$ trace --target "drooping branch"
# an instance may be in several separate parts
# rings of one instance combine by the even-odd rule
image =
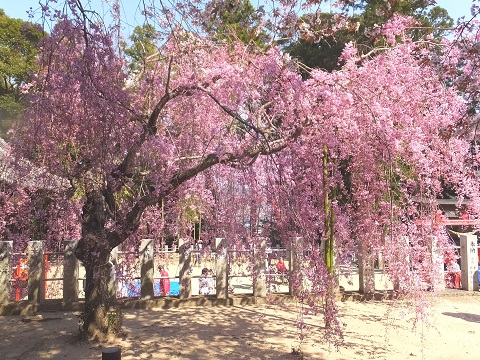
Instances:
[[[172,90],[169,89],[171,67],[173,59],[171,58],[169,63],[167,80],[165,93],[157,103],[150,115],[142,133],[138,141],[134,143],[128,151],[123,161],[118,168],[112,175],[115,174],[115,177],[129,176],[130,168],[136,154],[143,144],[147,141],[149,137],[155,135],[157,131],[157,124],[161,111],[165,108],[169,101],[180,96],[188,94],[195,90],[198,90],[204,93],[208,96],[224,111],[233,118],[242,124],[248,129],[253,130],[256,134],[265,138],[265,135],[263,131],[252,123],[244,120],[239,114],[224,104],[214,95],[204,87],[195,85],[189,86],[182,86]],[[265,143],[267,149],[269,149],[270,144],[267,140]],[[297,130],[293,136],[294,137],[298,137]]]
[[[302,133],[300,129],[287,138],[274,141],[247,149],[239,154],[224,154],[221,158],[218,154],[212,153],[206,156],[197,164],[187,169],[175,173],[170,179],[167,187],[158,193],[148,193],[138,200],[133,207],[125,217],[122,228],[109,234],[109,243],[112,248],[121,244],[125,239],[136,231],[140,224],[142,215],[146,208],[159,203],[183,184],[197,175],[217,164],[229,164],[237,162],[243,159],[254,159],[261,155],[268,155],[276,153],[284,149],[295,139]]]
[[[263,131],[261,130],[252,123],[250,123],[246,121],[238,114],[227,106],[223,104],[210,92],[206,89],[202,87],[199,86],[198,89],[202,91],[210,97],[222,110],[248,128],[253,130],[256,134],[260,135],[264,135]]]

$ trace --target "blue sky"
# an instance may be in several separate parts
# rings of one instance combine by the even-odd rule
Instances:
[[[29,20],[28,13],[31,8],[34,11],[33,22],[40,22],[40,3],[45,4],[50,0],[0,0],[0,8],[4,10],[9,17],[18,18]],[[122,6],[122,12],[125,18],[127,18],[133,23],[131,28],[143,23],[143,19],[137,6],[143,2],[140,0],[124,0]],[[82,0],[82,2],[85,6],[85,8],[89,8],[88,4],[94,4],[95,8],[95,11],[102,15],[109,12],[109,5],[104,5],[102,0]],[[63,4],[62,0],[57,3]],[[129,33],[130,29],[125,32]]]
[[[442,7],[448,10],[450,16],[455,20],[462,16],[466,16],[466,17],[470,16],[470,9],[472,4],[472,0],[437,0],[437,5]]]
[[[8,16],[16,18],[28,19],[27,12],[31,7],[34,10],[39,8],[39,0],[0,0],[0,8],[4,9]],[[456,20],[458,17],[470,14],[470,7],[472,3],[472,0],[437,0],[437,4],[447,9],[451,17]],[[136,12],[139,20],[142,18],[137,11],[137,4],[141,1],[137,0],[127,0],[125,5],[124,12],[128,14],[128,18],[133,19]],[[91,0],[94,3],[98,4],[98,11],[101,12],[102,10],[101,0]],[[83,0],[86,5],[90,0]],[[40,1],[44,4],[46,0]]]

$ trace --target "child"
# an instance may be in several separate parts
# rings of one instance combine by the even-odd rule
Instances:
[[[209,288],[210,293],[213,293],[215,284],[213,277],[214,277],[212,269],[209,269],[207,275],[207,277]]]
[[[199,294],[202,295],[206,295],[210,294],[210,282],[208,278],[207,277],[208,273],[208,269],[206,268],[205,267],[202,271],[201,276],[199,279]]]

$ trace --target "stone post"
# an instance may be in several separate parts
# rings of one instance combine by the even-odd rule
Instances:
[[[304,248],[303,239],[300,237],[292,238],[288,245],[289,272],[289,292],[291,295],[298,296],[303,289],[303,279],[302,268],[304,256]]]
[[[109,262],[111,267],[109,273],[107,273],[108,288],[109,296],[109,300],[113,305],[116,301],[117,295],[117,288],[118,286],[117,281],[116,270],[116,266],[118,262],[118,248],[116,247],[114,248],[113,248],[110,254]]]
[[[370,253],[370,249],[366,249],[359,245],[358,248],[359,252],[358,256],[359,278],[359,289],[360,293],[367,294],[374,293],[375,289],[374,265],[374,261]]]
[[[222,238],[215,238],[216,260],[215,265],[216,287],[216,297],[219,299],[228,299],[228,269],[227,252],[226,239]]]
[[[75,255],[75,251],[78,244],[78,240],[65,240],[64,260],[63,281],[63,299],[65,303],[70,303],[78,301],[79,285],[78,281],[79,275],[79,262]]]
[[[187,298],[191,297],[191,250],[189,242],[184,239],[179,239],[179,265],[180,269],[179,273],[180,291],[180,298]]]
[[[30,241],[28,244],[28,300],[33,303],[37,304],[44,299],[45,294],[44,293],[44,241]]]
[[[265,267],[266,245],[266,239],[262,237],[257,239],[253,250],[254,260],[253,285],[253,293],[255,297],[266,297],[266,288]]]
[[[478,276],[478,264],[477,241],[477,236],[472,234],[460,234],[460,245],[461,267],[461,277],[462,289],[469,291],[479,291]]]
[[[4,305],[9,303],[11,299],[11,289],[12,291],[11,282],[13,260],[13,241],[0,241],[0,305]]]
[[[154,296],[154,241],[151,239],[143,239],[140,244],[139,250],[140,254],[140,263],[141,269],[140,273],[141,279],[141,299],[152,299]]]

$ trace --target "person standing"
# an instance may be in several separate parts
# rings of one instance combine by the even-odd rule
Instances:
[[[160,295],[162,296],[166,296],[169,294],[170,290],[170,280],[169,275],[164,266],[160,264],[159,268],[160,272]]]
[[[28,277],[28,250],[26,250],[26,255],[18,260],[15,268],[13,274],[14,283],[13,285],[15,289],[15,300],[18,301],[23,299],[27,297]]]
[[[451,288],[460,289],[461,287],[461,270],[459,265],[457,261],[456,260],[452,260],[447,263],[447,276],[448,280],[447,283],[447,287]]]
[[[201,264],[201,252],[203,248],[203,241],[199,239],[196,245],[195,260],[195,264],[196,266],[200,266]]]
[[[288,271],[282,257],[280,257],[280,258],[276,265],[277,269],[278,274],[279,273],[281,282],[284,283],[287,278],[286,276]]]

